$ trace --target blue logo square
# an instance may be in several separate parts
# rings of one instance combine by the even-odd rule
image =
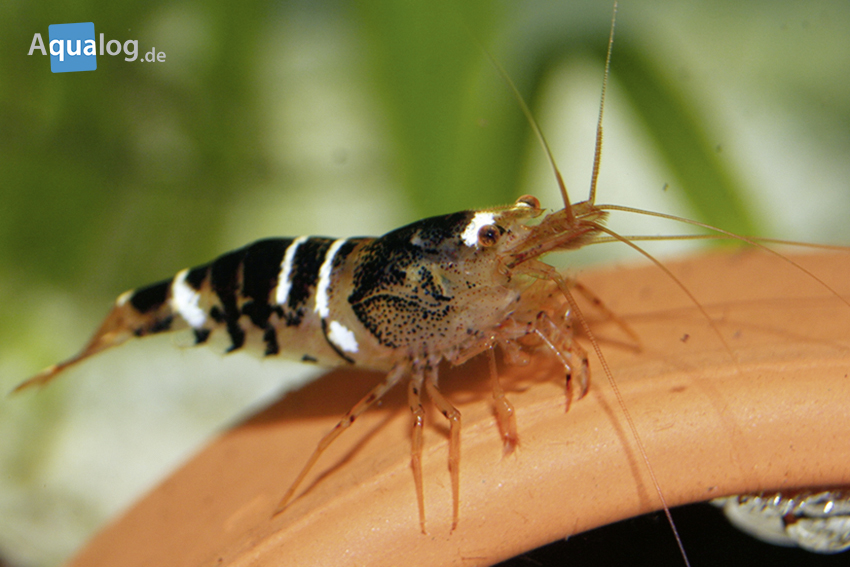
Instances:
[[[55,73],[84,71],[92,71],[97,69],[96,56],[95,29],[93,22],[86,23],[60,24],[49,25],[49,49],[51,64],[51,71]]]

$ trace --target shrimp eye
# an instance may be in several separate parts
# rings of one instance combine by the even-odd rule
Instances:
[[[523,195],[516,201],[516,205],[525,205],[531,208],[536,209],[540,209],[540,204],[539,200],[535,197],[531,195]]]
[[[496,244],[501,234],[499,230],[496,226],[491,224],[492,225],[486,225],[480,228],[478,234],[478,242],[481,247],[489,247]]]

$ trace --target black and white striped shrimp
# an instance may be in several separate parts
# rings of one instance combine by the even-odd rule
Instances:
[[[227,332],[230,342],[228,353],[258,343],[266,356],[279,355],[328,366],[349,365],[387,372],[387,377],[342,419],[336,429],[326,437],[280,504],[285,504],[322,451],[355,418],[399,382],[408,379],[411,410],[415,415],[414,466],[421,525],[424,532],[423,492],[420,461],[423,418],[422,399],[425,391],[451,424],[450,465],[454,499],[453,524],[458,522],[460,415],[438,389],[438,366],[443,359],[455,365],[499,345],[516,356],[523,347],[545,345],[561,359],[567,371],[568,399],[571,374],[577,375],[581,396],[588,388],[587,355],[571,337],[569,285],[555,270],[537,259],[545,253],[579,247],[599,236],[606,213],[589,202],[575,204],[545,216],[539,224],[527,224],[544,213],[535,197],[523,196],[512,206],[478,211],[465,211],[418,221],[377,238],[341,238],[300,237],[262,240],[224,255],[205,265],[180,271],[174,278],[122,294],[92,339],[76,357],[50,367],[17,387],[15,391],[49,382],[67,367],[129,339],[190,327],[198,345],[207,341],[215,330]],[[500,398],[505,444],[509,451],[517,440],[507,402]]]

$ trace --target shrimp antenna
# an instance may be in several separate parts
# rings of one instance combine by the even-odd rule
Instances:
[[[590,188],[588,200],[589,204],[594,204],[601,158],[602,143],[603,137],[603,114],[607,89],[608,80],[610,72],[610,66],[614,41],[617,10],[618,6],[616,1],[614,4],[608,42],[604,71],[596,132],[594,156]]]
[[[548,161],[553,171],[561,194],[565,209],[568,222],[572,222],[575,218],[572,210],[571,203],[565,183],[551,151],[550,147],[537,122],[523,97],[516,86],[514,82],[505,70],[493,56],[482,45],[482,49],[492,64],[497,70],[510,89],[533,131],[537,139],[544,151]],[[595,159],[595,167],[598,167],[598,159]],[[599,150],[599,141],[597,141],[597,155]]]

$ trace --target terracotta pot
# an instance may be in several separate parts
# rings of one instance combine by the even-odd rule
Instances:
[[[541,355],[526,367],[502,367],[502,381],[516,410],[521,445],[514,454],[504,457],[489,397],[488,367],[484,359],[442,373],[442,388],[463,414],[460,523],[451,533],[451,499],[447,457],[447,428],[442,416],[432,410],[426,430],[424,464],[427,535],[421,534],[409,458],[410,419],[402,387],[365,415],[325,453],[290,507],[272,519],[275,505],[320,438],[381,377],[349,370],[334,371],[223,435],[98,536],[72,561],[73,566],[158,565],[489,565],[552,540],[660,507],[659,498],[630,425],[596,355],[591,356],[592,384],[589,394],[564,412],[563,371],[549,356]],[[643,343],[639,353],[619,329],[589,308],[585,309],[668,505],[704,500],[732,493],[799,486],[850,484],[850,378],[850,307],[801,271],[769,254],[751,253],[707,256],[670,265],[715,323],[714,328],[670,279],[653,266],[584,274],[579,278],[637,331]],[[795,259],[847,297],[850,293],[850,256],[829,254]]]

